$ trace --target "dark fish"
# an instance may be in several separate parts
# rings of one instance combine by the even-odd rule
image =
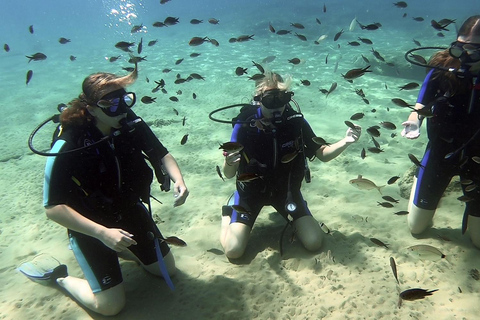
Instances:
[[[396,215],[406,215],[410,212],[406,211],[399,211],[394,213]]]
[[[295,151],[290,153],[283,156],[282,155],[281,162],[281,163],[286,164],[286,163],[290,163],[292,161],[298,156],[299,152],[298,150]]]
[[[117,56],[115,57],[111,57],[107,60],[109,60],[109,62],[114,62],[118,60],[118,58],[119,60],[121,56]]]
[[[133,42],[128,42],[122,41],[115,44],[115,47],[123,51],[127,52],[131,52],[130,47],[135,45],[135,43]]]
[[[396,126],[392,122],[384,121],[379,123],[381,124],[380,125],[384,128],[390,130],[396,130]]]
[[[394,176],[390,178],[387,182],[388,185],[394,184],[400,177],[398,176]]]
[[[32,34],[34,34],[34,30],[33,25],[30,25],[29,28],[29,32]]]
[[[370,127],[366,129],[367,133],[374,137],[378,137],[380,136],[380,132],[378,130],[375,126],[371,126],[373,127]]]
[[[65,44],[71,42],[71,40],[63,37],[60,37],[62,38],[58,38],[60,39],[58,40],[60,44]]]
[[[421,47],[421,43],[415,39],[412,39],[415,44],[420,47]]]
[[[221,172],[221,170],[219,166],[217,164],[216,169],[217,173],[222,180],[225,181],[225,180]]]
[[[446,26],[443,26],[436,21],[435,20],[431,20],[431,26],[435,29],[439,31],[445,30],[443,31],[450,31],[444,27]]]
[[[428,289],[414,288],[403,291],[403,292],[400,293],[399,297],[403,300],[411,301],[425,298],[426,296],[430,296],[434,292],[438,291],[438,289],[428,291]]]
[[[219,20],[214,18],[210,18],[209,20],[208,18],[208,22],[211,24],[212,24],[216,25],[219,24]]]
[[[250,80],[256,81],[264,78],[266,76],[263,74],[256,74],[250,77],[247,78]]]
[[[216,40],[212,38],[208,40],[210,41],[209,42],[213,45],[217,47],[219,46],[219,42]]]
[[[183,247],[187,246],[186,242],[179,238],[175,236],[170,236],[166,238],[161,238],[161,240],[171,245],[180,246],[178,247]]]
[[[355,125],[351,122],[347,120],[343,122],[350,128],[355,131],[357,131],[358,130]]]
[[[415,89],[420,86],[419,85],[419,84],[415,82],[411,82],[409,83],[408,83],[404,85],[399,87],[400,88],[399,91],[404,90],[409,90]]]
[[[237,42],[236,38],[231,38],[227,41],[229,41],[229,43],[236,43]]]
[[[153,27],[159,27],[157,28],[163,27],[167,27],[167,25],[165,23],[157,21],[158,22],[154,22],[153,25],[152,23]]]
[[[203,23],[203,20],[195,19],[190,20],[190,23],[193,24],[198,24]]]
[[[380,145],[373,136],[371,138],[376,148],[380,149]]]
[[[365,148],[362,148],[361,153],[362,154],[360,154],[362,159],[365,159],[366,157],[366,153]]]
[[[251,214],[250,213],[250,212],[242,206],[238,205],[231,205],[232,209],[233,209],[239,213]]]
[[[421,64],[422,64],[426,65],[427,63],[426,59],[423,57],[419,55],[415,54],[410,54],[409,58],[410,57],[412,58],[416,61]]]
[[[185,145],[188,139],[188,134],[185,134],[182,138],[180,143],[181,145]]]
[[[398,1],[400,2],[393,3],[393,5],[399,8],[405,8],[407,7],[407,3],[403,1]]]
[[[243,42],[251,40],[253,40],[254,34],[250,35],[242,35],[236,38],[236,41],[239,42]]]
[[[334,91],[337,87],[337,83],[335,82],[334,81],[331,85],[331,86],[326,94],[326,97],[328,97],[328,95]]]
[[[344,32],[343,28],[341,31],[337,32],[335,36],[334,37],[334,41],[337,41]]]
[[[269,24],[269,31],[273,33],[275,33],[275,29],[274,28],[271,24],[270,22]]]
[[[235,142],[226,142],[222,144],[220,144],[219,149],[221,149],[224,151],[229,153],[238,152],[242,150],[243,150],[244,146],[242,144]]]
[[[307,41],[307,40],[306,36],[305,36],[301,34],[295,33],[295,36],[301,40],[303,41]]]
[[[278,35],[285,35],[291,33],[291,31],[287,30],[279,30],[275,33]]]
[[[366,38],[362,38],[358,37],[358,41],[359,40],[364,43],[367,44],[373,44],[373,43],[370,39]]]
[[[184,61],[184,59],[182,58],[177,60],[176,59],[175,65],[178,65]]]
[[[402,99],[396,98],[391,99],[391,101],[396,105],[402,107],[409,107],[414,105],[411,105],[406,102]]]
[[[369,64],[370,63],[369,59],[362,54],[361,56],[365,63]]]
[[[75,61],[76,59],[76,57],[72,55],[71,54],[69,58],[71,62],[72,61]]]
[[[399,282],[398,278],[396,265],[395,261],[393,257],[390,257],[390,265],[395,278],[398,284],[399,284]]]
[[[390,196],[382,196],[383,199],[390,202],[394,203],[398,203],[400,201],[398,200],[397,200]]]
[[[134,70],[134,68],[132,67],[122,67],[122,69],[128,72],[133,72]]]
[[[329,55],[328,52],[325,58],[325,64],[328,64],[328,57]]]
[[[143,96],[141,99],[142,103],[147,104],[154,103],[156,99],[157,98],[155,98],[148,96]]]
[[[375,244],[379,246],[384,247],[387,249],[388,249],[388,245],[379,240],[375,238],[370,238],[371,241]]]
[[[326,10],[326,6],[324,3],[323,8],[323,12],[326,13],[327,9]]]
[[[198,53],[194,53],[196,52],[192,53],[191,52],[190,57],[194,58],[199,56],[202,54]]]
[[[256,68],[257,66],[257,68],[262,74],[266,72],[265,71],[263,67],[259,64],[254,61],[252,61],[253,64]]]
[[[137,49],[137,53],[140,54],[141,54],[143,47],[143,39],[142,37],[138,45]]]
[[[168,26],[171,26],[176,24],[179,23],[179,18],[168,16],[170,17],[168,17],[164,20],[164,24]]]
[[[31,80],[33,75],[33,71],[32,70],[28,70],[26,76],[26,85],[28,85],[30,81]]]
[[[408,156],[411,161],[414,165],[418,167],[422,167],[422,168],[424,167],[421,163],[413,154],[409,153]]]
[[[330,144],[326,142],[323,138],[319,137],[312,137],[312,141],[318,145],[322,146],[323,145],[329,146]]]
[[[300,80],[302,85],[306,86],[310,86],[311,84],[309,80]]]
[[[262,63],[269,63],[273,62],[276,58],[276,56],[268,56],[262,60]]]
[[[328,92],[328,90],[323,88],[320,88],[319,91],[326,95]]]
[[[185,126],[186,119],[187,119],[185,115],[182,119],[182,126]]]
[[[369,147],[368,150],[372,153],[378,154],[379,153],[384,152],[384,150],[383,150],[378,147]]]
[[[296,28],[301,29],[305,29],[304,25],[303,25],[300,23],[290,23],[290,25]]]
[[[354,121],[362,119],[364,117],[364,113],[357,113],[353,114],[350,118],[350,120],[353,120]]]
[[[192,98],[195,100],[197,97],[196,93],[192,93]]]
[[[346,43],[351,46],[360,46],[360,43],[356,41],[354,41]]]
[[[205,80],[205,78],[199,74],[197,73],[191,73],[189,77],[192,77],[193,79],[200,80]]]
[[[178,116],[179,114],[178,110],[174,108],[173,109],[174,113]]]
[[[142,57],[138,56],[135,56],[131,55],[130,60],[129,58],[128,62],[134,64],[138,63],[142,61],[147,61],[146,58],[146,56]]]
[[[29,60],[28,62],[35,61],[39,61],[44,60],[48,57],[44,54],[39,52],[37,53],[36,53],[30,56],[25,56],[30,59]]]
[[[152,40],[148,42],[148,46],[153,46],[159,41],[157,40]]]
[[[321,25],[321,21],[317,18],[316,19],[317,24]]]
[[[134,25],[131,30],[132,35],[134,33],[136,33],[142,30],[143,26],[143,24],[139,25]]]
[[[367,70],[370,68],[370,65],[366,66],[368,67],[362,68],[357,68],[349,70],[345,75],[342,75],[344,79],[348,80],[352,80],[362,76],[367,72],[371,72],[371,70]]]
[[[10,50],[10,49],[9,45],[5,43],[4,46],[4,48],[5,52],[9,52]]]
[[[173,101],[174,102],[178,102],[179,101],[177,97],[173,96],[172,96],[168,98],[170,99],[169,100]]]

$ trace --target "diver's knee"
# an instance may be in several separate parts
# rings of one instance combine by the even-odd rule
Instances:
[[[121,284],[116,286],[105,291],[103,291],[95,295],[95,299],[96,299],[93,311],[100,314],[104,316],[114,316],[122,311],[126,304],[126,299],[123,284]]]
[[[480,217],[473,216],[469,216],[468,219],[468,232],[469,230],[471,240],[473,244],[476,248],[480,249]]]
[[[323,232],[317,221],[311,216],[305,216],[295,220],[294,225],[298,237],[302,243],[305,248],[310,251],[316,251],[320,249],[322,245],[323,239]]]
[[[229,259],[237,259],[243,256],[243,255],[245,251],[245,247],[237,245],[238,246],[233,246],[225,248],[224,247],[225,256]]]
[[[423,233],[427,229],[433,225],[433,217],[435,213],[435,210],[422,209],[413,204],[412,203],[409,213],[407,217],[407,223],[411,233],[414,234],[418,234]]]

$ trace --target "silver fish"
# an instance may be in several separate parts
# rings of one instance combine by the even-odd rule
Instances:
[[[398,278],[396,265],[395,261],[393,257],[390,257],[390,265],[395,278],[398,284],[399,284],[399,282]]]
[[[367,190],[376,189],[378,190],[380,194],[382,194],[381,189],[385,186],[378,186],[373,182],[367,179],[361,177],[363,176],[359,175],[358,176],[356,179],[352,179],[348,182],[351,184],[361,190]]]
[[[417,255],[422,259],[432,260],[433,261],[437,261],[441,259],[446,258],[446,255],[444,254],[438,249],[432,246],[428,245],[416,245],[409,247],[406,249]]]

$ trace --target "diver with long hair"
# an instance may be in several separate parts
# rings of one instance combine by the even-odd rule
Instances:
[[[480,166],[478,158],[480,154],[480,82],[479,78],[480,68],[480,14],[468,18],[459,29],[456,41],[451,44],[449,48],[436,53],[428,63],[428,73],[421,88],[415,107],[420,112],[413,112],[403,124],[402,136],[412,140],[418,138],[422,122],[427,116],[427,133],[429,141],[424,155],[415,175],[408,208],[408,225],[412,234],[420,234],[433,225],[433,218],[440,199],[453,176],[459,175],[464,195],[461,199],[465,202],[465,209],[462,230],[464,234],[468,226],[472,243],[480,249]]]

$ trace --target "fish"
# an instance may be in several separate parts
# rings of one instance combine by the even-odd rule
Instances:
[[[187,246],[186,242],[179,238],[175,236],[171,236],[164,238],[160,238],[160,240],[167,243],[171,245],[182,247],[183,247]]]
[[[417,40],[416,39],[412,39],[412,40],[417,46],[421,47],[421,43]]]
[[[9,45],[5,43],[4,46],[4,50],[5,52],[9,52],[10,50],[10,49]]]
[[[393,198],[390,196],[382,196],[383,199],[390,202],[397,203],[400,201]]]
[[[358,37],[358,41],[359,40],[363,43],[367,44],[371,44],[370,45],[374,43],[370,40],[371,39]]]
[[[354,131],[358,132],[358,129],[356,125],[351,122],[347,120],[343,122],[346,124],[344,125],[346,125],[351,129]]]
[[[263,67],[264,66],[262,66],[254,61],[252,61],[253,64],[256,68],[257,66],[257,68],[262,74],[266,72],[265,71]]]
[[[473,156],[472,155],[471,160],[478,164],[480,164],[480,157],[478,156]]]
[[[413,20],[419,22],[425,21],[424,20],[424,18],[422,17],[412,17]]]
[[[28,85],[31,80],[33,75],[33,71],[32,70],[28,70],[26,76],[26,85]]]
[[[76,59],[76,57],[72,55],[71,54],[69,58],[71,62],[72,61],[75,61]]]
[[[164,21],[164,24],[168,26],[171,26],[176,24],[179,23],[179,18],[175,17],[172,17],[171,16],[167,17]]]
[[[351,116],[350,119],[351,120],[355,121],[358,120],[362,119],[365,115],[364,113],[360,112],[358,113],[356,113]]]
[[[226,142],[222,144],[220,144],[219,149],[221,149],[225,152],[231,153],[236,152],[240,152],[244,147],[243,145],[237,142]]]
[[[170,100],[174,102],[178,102],[180,100],[176,97],[174,96],[170,96],[172,97],[169,97],[169,101]]]
[[[271,24],[269,21],[269,31],[273,33],[275,33],[275,29]]]
[[[370,180],[364,178],[360,175],[357,175],[359,176],[355,179],[352,179],[348,182],[352,185],[356,187],[361,190],[367,190],[376,189],[378,190],[380,194],[382,194],[381,189],[385,186],[378,186],[373,182]]]
[[[323,145],[329,146],[330,144],[326,142],[323,138],[319,137],[312,137],[312,141],[318,145],[322,146]]]
[[[131,33],[133,33],[131,34],[136,33],[142,30],[143,26],[143,24],[139,25],[134,25],[131,29]]]
[[[379,148],[380,147],[369,147],[368,150],[372,153],[377,154],[383,152],[384,152],[384,150]]]
[[[195,100],[197,97],[196,93],[192,93],[192,98]]]
[[[180,144],[183,145],[185,145],[188,139],[188,136],[190,135],[186,134],[182,137]]]
[[[289,34],[292,32],[288,30],[279,30],[275,33],[278,35],[284,35]]]
[[[295,33],[295,36],[301,40],[303,41],[307,41],[307,40],[306,36],[301,34]]]
[[[298,58],[292,58],[294,59],[289,59],[288,62],[293,64],[296,65],[297,65],[302,61]]]
[[[185,126],[186,119],[187,119],[185,115],[182,119],[182,126]]]
[[[188,76],[190,77],[197,80],[205,80],[205,78],[199,74],[197,73],[192,73]]]
[[[356,23],[356,16],[351,22],[349,26],[349,31],[353,31],[355,29]]]
[[[419,257],[425,259],[435,261],[446,258],[446,255],[444,254],[438,249],[434,247],[433,246],[420,244],[421,245],[416,245],[408,247],[407,250],[415,254]]]
[[[165,23],[157,21],[158,22],[154,22],[153,25],[152,23],[153,27],[167,27],[167,25]]]
[[[329,36],[325,34],[324,34],[322,35],[318,38],[318,39],[313,42],[318,45],[319,44]]]
[[[341,31],[337,32],[335,36],[334,37],[334,41],[337,41],[344,32],[343,28]]]
[[[414,105],[411,105],[406,102],[402,99],[398,98],[394,98],[390,100],[396,105],[402,107],[410,107]]]
[[[365,148],[362,148],[361,153],[362,154],[360,154],[362,159],[365,159],[366,157],[366,153]]]
[[[232,209],[233,209],[239,213],[251,214],[250,213],[250,211],[249,211],[242,206],[238,205],[231,205]]]
[[[263,74],[256,74],[250,77],[247,78],[250,80],[256,81],[264,78],[266,76]]]
[[[150,104],[156,102],[156,98],[155,98],[148,96],[143,96],[141,99],[142,103],[146,104]]]
[[[147,61],[146,58],[146,56],[143,57],[130,55],[130,59],[127,61],[130,63],[135,64],[142,61]]]
[[[248,68],[237,67],[235,70],[235,74],[238,76],[240,76],[244,74],[248,74],[247,72]]]
[[[298,149],[297,151],[296,149],[295,151],[285,155],[281,157],[281,163],[285,164],[288,163],[289,163],[295,159],[299,153]]]
[[[36,61],[41,61],[47,59],[47,56],[44,54],[39,52],[29,56],[25,56],[30,60],[27,62]]]
[[[192,24],[199,24],[203,23],[203,20],[195,19],[191,19],[190,22]]]
[[[356,41],[350,41],[352,42],[347,42],[348,45],[353,46],[360,46],[360,43]]]
[[[430,296],[431,294],[435,292],[439,290],[438,289],[432,290],[417,288],[413,288],[411,289],[407,289],[400,293],[399,297],[403,300],[412,301],[425,298],[426,296]]]
[[[329,54],[328,52],[325,58],[325,64],[328,64],[328,58]]]
[[[323,8],[323,12],[326,13],[327,9],[326,10],[326,6],[324,3]]]
[[[390,130],[396,130],[396,125],[391,122],[386,121],[382,121],[381,123],[380,121],[380,125],[384,128]]]
[[[419,84],[415,82],[411,82],[409,83],[408,83],[404,85],[399,87],[400,88],[399,91],[404,90],[409,90],[415,89],[420,86],[419,85]]]
[[[406,211],[399,211],[394,213],[396,215],[406,215],[410,212]]]
[[[377,202],[378,205],[383,207],[386,208],[390,208],[394,207],[393,204],[392,204],[389,202]]]
[[[327,98],[331,92],[332,93],[337,87],[337,83],[335,82],[334,81],[331,85],[331,86],[327,92],[326,95]]]
[[[390,185],[396,182],[400,177],[398,176],[394,176],[390,178],[387,182],[388,185]]]
[[[424,167],[421,163],[413,154],[409,153],[408,156],[411,161],[415,166],[419,167],[424,168]]]
[[[371,242],[372,242],[377,245],[382,247],[386,247],[384,248],[388,249],[388,244],[386,244],[380,240],[379,240],[375,238],[370,238]]]
[[[210,38],[209,41],[211,44],[217,47],[219,46],[219,42],[216,40],[212,38]]]
[[[398,279],[396,263],[393,257],[390,257],[390,265],[395,278],[398,284],[399,284],[399,280]]]
[[[71,42],[71,40],[63,37],[60,37],[62,38],[58,38],[60,39],[58,40],[60,44],[65,44]]]
[[[305,29],[304,25],[300,23],[290,23],[290,25],[296,28],[301,29]]]
[[[300,80],[301,84],[305,86],[310,86],[311,84],[309,80]]]
[[[108,57],[109,62],[114,62],[118,60],[118,58],[119,60],[121,56],[115,56],[117,57],[113,56],[109,58]]]
[[[219,20],[215,18],[210,18],[209,20],[208,18],[208,21],[210,24],[214,24],[215,25],[219,24]]]
[[[473,184],[471,185],[470,185],[466,187],[465,188],[465,192],[470,192],[476,189],[478,187],[474,184]]]
[[[373,137],[379,137],[380,135],[380,133],[376,126],[371,126],[373,127],[370,127],[366,129],[367,133]]]
[[[225,181],[225,180],[221,172],[221,170],[219,166],[217,164],[216,166],[216,171],[220,178],[224,181]]]
[[[352,80],[362,76],[367,72],[372,72],[371,70],[367,70],[370,68],[370,65],[366,66],[368,67],[362,68],[357,68],[349,70],[345,75],[342,75],[343,78],[347,80]]]
[[[255,173],[242,173],[237,176],[237,181],[242,182],[250,182],[260,178],[262,178],[263,177]]]
[[[147,45],[150,47],[155,45],[158,41],[159,40],[152,40],[150,41],[149,41]]]
[[[399,8],[406,8],[408,6],[406,2],[402,1],[398,1],[400,2],[393,3],[393,5]]]
[[[34,34],[34,30],[33,25],[30,25],[28,29],[29,29],[30,34]]]
[[[435,20],[431,20],[431,26],[435,29],[439,31],[450,31],[444,27],[446,26],[443,26],[436,21]]]
[[[141,54],[143,47],[143,37],[142,37],[138,45],[137,49],[137,53],[140,54]]]
[[[123,51],[127,52],[131,52],[130,47],[135,45],[135,43],[134,42],[130,42],[120,41],[115,44],[115,47]]]

